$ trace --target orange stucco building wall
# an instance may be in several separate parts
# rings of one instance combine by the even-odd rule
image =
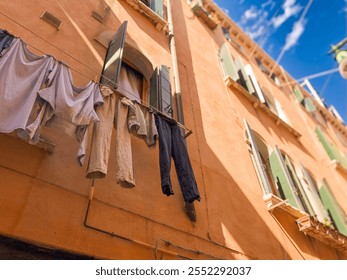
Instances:
[[[278,125],[263,111],[256,108],[244,96],[233,93],[225,84],[217,52],[225,40],[220,27],[212,30],[194,15],[187,1],[171,1],[185,124],[193,132],[186,140],[190,157],[202,200],[195,203],[197,222],[191,222],[186,214],[174,167],[171,173],[175,195],[167,197],[161,193],[158,154],[158,149],[148,149],[142,140],[132,137],[132,147],[136,186],[132,189],[120,188],[115,179],[114,131],[107,177],[94,182],[94,195],[90,205],[87,223],[89,228],[84,225],[91,181],[85,178],[86,166],[80,167],[75,158],[77,144],[67,136],[57,131],[43,131],[56,146],[52,154],[5,134],[0,134],[0,234],[41,246],[106,259],[178,259],[182,258],[203,259],[347,259],[347,254],[300,232],[293,217],[278,209],[269,212],[262,198],[263,194],[245,140],[245,130],[243,119],[272,147],[276,145],[294,160],[303,164],[319,179],[326,178],[341,207],[347,213],[347,176],[332,167],[329,158],[314,133],[316,122],[294,99],[288,89],[280,89],[258,69],[255,61],[250,61],[258,81],[268,89],[282,105],[292,127],[302,135],[298,138],[282,125]],[[0,27],[23,39],[32,51],[38,54],[47,53],[67,63],[71,67],[75,85],[85,85],[90,80],[98,81],[102,69],[106,48],[94,39],[101,32],[111,30],[115,32],[123,21],[128,20],[127,42],[144,54],[154,67],[163,64],[173,67],[168,35],[158,30],[151,21],[124,1],[37,1],[33,2],[20,0],[6,1],[0,0]],[[46,10],[63,21],[59,31],[39,17]],[[103,11],[107,6],[109,10],[103,23],[92,17],[92,11]],[[327,132],[340,149],[346,152],[347,148],[338,141],[329,128]],[[238,49],[230,45],[231,54],[247,59]],[[172,86],[174,91],[174,78],[171,70]],[[114,237],[104,232],[115,233]]]

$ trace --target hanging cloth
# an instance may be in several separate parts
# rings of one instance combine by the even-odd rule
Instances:
[[[14,38],[11,46],[5,51],[0,59],[0,132],[9,133],[17,129],[25,129],[35,102],[37,97],[37,93],[44,84],[49,81],[50,75],[54,65],[54,59],[47,55],[39,56],[30,52],[25,43],[18,38]]]
[[[188,152],[180,129],[175,121],[161,115],[155,113],[155,119],[159,136],[159,160],[161,180],[162,191],[165,195],[169,196],[174,194],[170,177],[171,161],[171,157],[173,158],[182,194],[185,202],[190,203],[196,200],[200,200],[200,196],[191,164],[189,158]]]
[[[4,50],[10,46],[13,40],[14,36],[8,33],[6,30],[0,29],[0,58],[2,55],[3,50]]]
[[[91,81],[84,87],[78,87],[74,86],[70,69],[64,64],[60,62],[56,62],[54,75],[49,86],[38,91],[38,95],[42,104],[41,109],[35,120],[25,128],[31,143],[37,143],[43,126],[53,127],[62,131],[66,134],[76,139],[80,144],[80,149],[78,150],[77,157],[81,166],[85,157],[87,130],[88,126],[92,123],[100,121],[93,107],[98,106],[103,104],[103,98],[100,92],[98,85]]]

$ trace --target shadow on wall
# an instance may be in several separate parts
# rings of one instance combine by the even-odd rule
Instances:
[[[200,69],[195,69],[191,49],[202,47],[190,45],[188,35],[194,30],[188,30],[190,25],[176,23],[175,28],[178,60],[185,66],[186,78],[181,70],[182,81],[186,80],[186,83],[182,83],[183,101],[185,108],[186,115],[191,115],[194,122],[194,133],[196,140],[188,139],[188,147],[191,142],[196,141],[197,146],[190,150],[198,149],[198,158],[194,159],[199,162],[203,180],[200,190],[205,195],[206,207],[206,216],[208,220],[208,231],[210,239],[229,248],[238,248],[247,255],[256,257],[260,259],[286,259],[290,258],[299,259],[304,258],[300,250],[312,255],[316,254],[307,245],[307,241],[305,235],[298,231],[296,224],[291,221],[282,221],[286,226],[284,235],[290,235],[284,239],[292,239],[295,244],[289,253],[282,246],[291,247],[289,240],[280,240],[273,233],[274,229],[269,228],[269,223],[262,218],[242,190],[242,186],[238,185],[210,146],[203,129],[202,110],[203,95],[196,83],[196,77],[189,78],[192,74],[197,75]],[[185,17],[182,1],[176,1],[172,21],[182,23],[193,19]],[[212,37],[217,37],[215,32],[209,32]],[[247,158],[248,166],[251,166],[250,158]],[[191,109],[187,106],[191,101]],[[213,164],[213,171],[209,166]],[[255,172],[253,168],[250,172]]]

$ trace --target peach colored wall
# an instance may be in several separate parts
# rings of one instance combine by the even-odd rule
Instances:
[[[52,155],[4,134],[0,134],[0,233],[41,245],[108,259],[155,259],[155,246],[189,258],[258,259],[330,259],[347,258],[343,254],[299,232],[293,218],[277,210],[272,215],[268,212],[262,198],[262,192],[244,138],[243,118],[247,119],[252,128],[264,138],[269,146],[277,145],[297,162],[301,162],[319,179],[326,177],[343,208],[347,213],[346,199],[347,193],[342,184],[346,185],[346,178],[330,166],[328,158],[314,134],[315,121],[296,104],[292,96],[281,91],[258,70],[254,62],[250,62],[259,81],[267,87],[281,103],[291,123],[303,136],[298,140],[282,126],[278,126],[263,112],[254,108],[248,100],[231,92],[224,84],[217,52],[225,40],[219,28],[212,31],[193,15],[185,0],[173,1],[173,17],[186,127],[193,129],[193,134],[187,138],[187,145],[202,199],[196,203],[197,223],[192,223],[187,217],[174,168],[171,172],[175,195],[168,198],[161,193],[158,157],[158,148],[150,151],[140,139],[132,138],[132,142],[136,187],[132,189],[123,189],[115,182],[115,155],[111,152],[108,177],[95,182],[95,193],[90,210],[88,224],[136,241],[131,243],[84,227],[83,222],[88,200],[90,181],[85,178],[85,167],[78,167],[75,157],[77,145],[67,136],[50,131],[45,131],[57,145]],[[93,39],[104,30],[116,30],[122,21],[129,20],[127,37],[156,66],[162,64],[172,66],[168,37],[157,29],[143,16],[123,1],[108,0],[111,11],[104,25],[91,17],[92,11],[100,9],[100,1],[56,1],[36,1],[35,6],[30,1],[14,0],[9,2],[0,0],[0,28],[8,30],[42,52],[48,53],[70,65],[76,84],[82,85],[88,82],[87,78],[98,81],[106,49]],[[59,32],[39,17],[45,9],[64,21]],[[166,259],[179,257],[158,251],[158,257]],[[208,255],[198,255],[181,248],[203,251]],[[168,245],[160,240],[166,240],[183,248]],[[111,150],[114,151],[114,132]],[[238,50],[232,49],[234,55]]]

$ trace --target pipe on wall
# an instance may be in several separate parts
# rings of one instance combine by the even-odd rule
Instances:
[[[175,93],[176,102],[177,110],[177,121],[184,125],[184,118],[183,111],[182,96],[180,82],[178,67],[177,55],[176,50],[175,40],[173,24],[172,15],[171,4],[171,0],[167,0],[167,5],[168,27],[168,31],[170,44],[170,48],[172,59],[173,69],[174,73]]]

